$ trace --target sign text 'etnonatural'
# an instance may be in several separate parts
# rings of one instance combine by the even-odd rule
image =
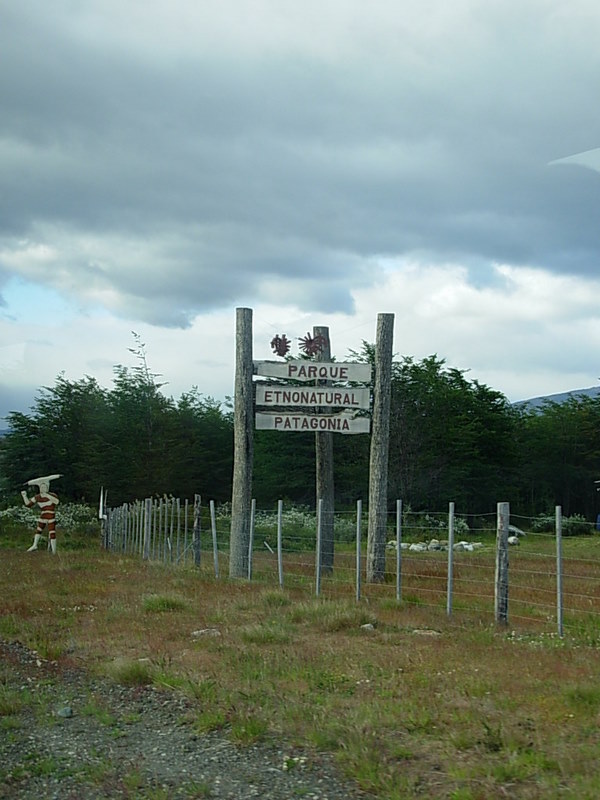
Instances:
[[[356,388],[316,387],[302,387],[286,386],[279,384],[258,384],[256,386],[256,404],[260,406],[283,407],[300,407],[304,406],[319,407],[340,407],[358,409],[368,409],[370,405],[370,389],[362,387]]]

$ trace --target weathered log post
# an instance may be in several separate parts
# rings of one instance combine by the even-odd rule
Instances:
[[[253,442],[254,414],[252,338],[252,309],[239,307],[236,311],[236,350],[234,426],[234,461],[231,516],[229,576],[235,578],[246,578],[248,571],[248,553],[250,534],[250,527],[253,463]]]
[[[321,500],[321,540],[320,563],[322,572],[332,573],[334,564],[334,475],[333,432],[317,431],[315,435],[316,477],[316,499],[317,507]],[[313,326],[313,338],[321,337],[324,343],[322,349],[316,356],[317,361],[331,362],[331,347],[329,335],[329,328],[325,326]],[[329,381],[319,381],[320,384],[327,385]]]
[[[394,314],[378,314],[377,324],[374,391],[370,456],[368,530],[366,577],[368,582],[383,582],[385,577],[388,469],[389,437],[389,422],[391,398],[391,376]]]

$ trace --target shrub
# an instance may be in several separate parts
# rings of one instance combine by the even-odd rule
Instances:
[[[586,520],[581,514],[575,514],[570,516],[562,518],[562,536],[569,536],[590,535],[594,533],[594,525]],[[534,519],[531,526],[533,532],[539,532],[554,533],[556,526],[555,514],[541,514]]]
[[[62,531],[68,533],[99,533],[99,523],[96,509],[82,504],[62,504],[57,507],[56,514],[57,531]],[[35,530],[36,522],[39,517],[39,511],[37,507],[31,508],[21,505],[10,507],[0,512],[0,522],[29,528]]]
[[[403,515],[403,532],[405,538],[429,539],[442,537],[448,533],[448,514],[442,514],[435,516],[429,513],[422,514],[406,511]],[[463,517],[454,516],[454,536],[458,538],[462,538],[470,534],[470,530],[467,522]]]

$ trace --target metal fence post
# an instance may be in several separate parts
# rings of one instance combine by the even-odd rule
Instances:
[[[248,580],[252,580],[253,543],[254,539],[256,509],[256,499],[253,498],[251,502],[249,536],[248,559]]]
[[[448,529],[448,563],[447,586],[447,615],[451,616],[452,612],[453,590],[453,569],[454,547],[454,520],[455,506],[454,502],[449,502]]]
[[[322,529],[322,518],[323,498],[318,498],[317,515],[316,547],[316,568],[315,591],[317,598],[320,594],[321,584],[321,564],[322,556],[321,551]]]
[[[401,548],[402,540],[402,500],[398,499],[396,502],[396,600],[401,601],[401,587],[402,576],[401,572],[402,564]]]
[[[218,543],[217,538],[216,513],[214,500],[210,500],[210,509],[211,525],[213,548],[213,556],[215,577],[218,579],[219,575]]]
[[[151,521],[152,502],[151,498],[146,498],[144,504],[144,530],[143,553],[143,560],[149,560],[150,556]]]
[[[356,523],[356,600],[359,601],[361,597],[361,528],[362,524],[361,520],[362,514],[362,500],[357,500]]]
[[[193,531],[192,533],[193,539],[194,565],[199,568],[201,564],[201,495],[195,493],[194,498],[194,504]]]
[[[563,597],[562,578],[563,574],[562,561],[562,508],[558,504],[555,508],[556,542],[557,578],[557,619],[558,633],[561,638],[564,634],[563,625]]]
[[[279,584],[282,589],[284,584],[283,571],[282,542],[282,520],[283,500],[278,500],[277,527],[277,548],[278,574]]]

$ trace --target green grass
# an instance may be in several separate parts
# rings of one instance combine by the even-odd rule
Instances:
[[[351,577],[323,581],[327,596],[314,598],[314,574],[289,576],[284,591],[276,587],[276,572],[268,572],[272,584],[212,578],[207,570],[176,569],[97,551],[72,551],[62,558],[31,561],[7,549],[3,554],[7,568],[0,576],[4,612],[0,618],[0,637],[20,639],[45,658],[64,659],[72,649],[93,669],[131,687],[154,684],[158,690],[184,692],[192,706],[187,721],[197,734],[220,729],[241,747],[266,739],[332,753],[345,774],[381,800],[416,800],[423,797],[469,800],[510,797],[539,800],[600,797],[600,779],[597,773],[597,723],[600,712],[600,594],[597,609],[588,601],[566,613],[566,637],[558,638],[553,624],[539,611],[530,581],[524,581],[518,600],[527,620],[512,619],[508,628],[494,625],[488,597],[468,598],[457,593],[455,612],[449,619],[444,610],[444,558],[406,559],[402,602],[395,601],[393,583],[365,587],[363,601],[356,603]],[[23,704],[32,704],[38,719],[52,725],[52,689],[41,680],[34,695],[9,688],[0,678],[0,721],[7,736]],[[580,579],[583,595],[595,592],[595,539],[567,542],[578,558],[574,589]],[[511,561],[511,570],[533,569],[536,581],[554,588],[528,550],[552,549],[545,541],[523,544]],[[493,551],[476,557],[487,571],[474,573],[466,556],[455,563],[458,576],[493,581]],[[133,769],[125,787],[131,796],[160,798],[161,788],[151,786]],[[109,727],[115,726],[114,717],[90,698],[83,711]],[[40,760],[37,769],[59,772],[64,765]],[[219,636],[193,637],[195,630],[217,628]],[[351,564],[352,552],[340,553],[340,565]],[[101,783],[108,767],[99,763],[96,780]],[[198,796],[208,796],[209,787],[200,788]],[[302,558],[293,563],[300,571]]]
[[[157,595],[151,595],[144,598],[142,605],[143,610],[147,613],[159,613],[180,611],[186,608],[186,602],[182,598],[173,596]]]
[[[151,665],[145,662],[138,660],[118,659],[109,665],[107,670],[109,675],[117,682],[127,686],[145,686],[153,683],[154,679],[154,672]]]

